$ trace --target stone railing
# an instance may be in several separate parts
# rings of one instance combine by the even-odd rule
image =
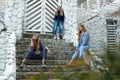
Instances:
[[[7,42],[5,48],[4,46],[5,50],[5,54],[3,55],[5,55],[5,59],[3,60],[5,64],[5,67],[3,72],[0,76],[0,80],[16,80],[16,62],[15,58],[16,50],[15,43],[16,45],[16,36],[14,32],[13,33],[7,32],[5,32],[6,36],[5,34],[6,40]]]

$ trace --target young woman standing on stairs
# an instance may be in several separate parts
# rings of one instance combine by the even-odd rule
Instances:
[[[54,19],[55,21],[54,20],[53,33],[54,39],[60,39],[58,38],[62,39],[63,35],[63,30],[64,18],[65,18],[64,13],[61,7],[59,6],[58,5],[57,11],[56,11]],[[56,35],[57,31],[57,27],[59,27],[59,33],[60,34]]]
[[[87,49],[88,51],[90,47],[89,43],[90,37],[85,27],[83,26],[85,25],[79,24],[78,29],[78,45],[75,50],[75,52],[72,57],[73,58],[69,61],[68,65],[70,65],[73,61],[75,58],[79,56],[79,58],[83,58],[84,59],[87,54],[86,53]],[[88,60],[84,60],[87,65],[90,65],[90,61]],[[87,61],[87,62],[86,63],[86,61]]]
[[[19,66],[23,66],[26,61],[27,60],[31,59],[32,60],[38,59],[42,60],[42,65],[40,66],[45,66],[45,60],[47,57],[47,53],[50,54],[51,53],[49,49],[46,47],[45,46],[43,42],[38,39],[40,39],[38,34],[34,34],[31,39],[31,41],[30,46],[28,51],[25,55],[23,61],[22,59],[22,64]]]

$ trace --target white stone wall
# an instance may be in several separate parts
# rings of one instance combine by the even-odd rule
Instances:
[[[96,17],[93,19],[85,23],[85,27],[86,26],[88,31],[90,35],[90,41],[91,49],[94,51],[102,51],[105,47],[106,44],[107,46],[107,34],[106,23],[106,19],[107,18],[103,17],[97,16],[99,17]]]
[[[90,38],[91,36],[90,41],[91,49],[100,53],[101,53],[107,44],[107,34],[106,23],[106,19],[110,19],[117,20],[118,22],[117,32],[116,31],[117,37],[117,42],[119,42],[120,28],[120,15],[119,17],[120,12],[119,14],[120,8],[119,9],[120,5],[120,0],[115,0],[111,3],[108,3],[110,4],[96,9],[91,10],[87,9],[89,10],[85,10],[78,8],[78,11],[79,9],[77,16],[78,14],[78,23],[82,23],[86,25],[84,26],[86,26],[89,33],[90,33]]]
[[[10,33],[12,32],[3,32],[0,36],[1,38],[0,39],[0,43],[1,47],[0,45],[0,51],[2,51],[0,54],[1,55],[0,58],[0,80],[16,80],[16,58],[15,60],[16,52],[16,45],[15,47],[16,41],[16,36],[14,32]]]
[[[0,35],[0,75],[4,72],[6,61],[6,47],[7,41],[6,36],[8,36],[4,33],[6,32],[2,32]]]
[[[0,80],[16,80],[16,59],[15,61],[16,49],[15,45],[16,43],[16,35],[18,40],[19,39],[22,37],[23,22],[24,10],[23,12],[24,8],[24,0],[6,0],[5,6],[6,5],[4,8],[5,10],[4,9],[5,15],[5,19],[4,21],[6,29],[7,27],[7,32],[1,32],[0,35]]]
[[[22,35],[23,24],[24,10],[24,0],[8,0],[6,1],[7,3],[6,2],[7,7],[6,5],[5,18],[5,22],[7,29],[9,32],[14,31],[16,33],[17,39],[20,39]]]
[[[77,23],[77,0],[62,0],[62,7],[64,11],[65,15],[65,19],[64,26],[65,31],[63,32],[65,32],[64,35],[64,39],[69,42],[73,42],[76,43],[76,40],[73,39],[76,39],[76,35],[77,31],[76,33]]]

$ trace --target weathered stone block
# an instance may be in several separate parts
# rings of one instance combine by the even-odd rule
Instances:
[[[8,6],[11,7],[13,7],[14,3],[13,0],[9,0],[8,2]]]
[[[5,63],[0,63],[0,70],[4,70],[5,68]]]

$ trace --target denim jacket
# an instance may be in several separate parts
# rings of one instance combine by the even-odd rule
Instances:
[[[85,32],[81,34],[80,41],[79,40],[77,48],[79,48],[81,46],[87,46],[88,45],[89,47],[89,36],[88,32]]]

